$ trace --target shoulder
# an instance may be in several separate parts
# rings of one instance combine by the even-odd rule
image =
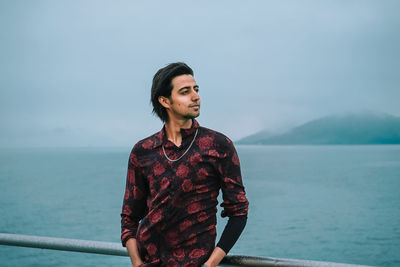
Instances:
[[[199,143],[206,142],[212,142],[214,147],[225,150],[227,149],[229,150],[235,147],[231,139],[224,134],[220,132],[204,127],[200,127],[201,131],[201,133],[199,137]]]
[[[136,159],[154,151],[154,149],[160,142],[161,136],[160,132],[158,132],[141,140],[136,143],[133,147],[131,151],[131,159]]]
[[[156,147],[161,144],[161,140],[162,136],[161,131],[160,131],[137,142],[134,146],[132,150],[132,152],[137,153],[142,153],[144,152],[153,150]]]

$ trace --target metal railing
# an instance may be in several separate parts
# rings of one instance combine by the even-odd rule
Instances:
[[[60,238],[46,237],[26,235],[10,234],[0,233],[0,245],[16,246],[46,249],[68,251],[90,253],[110,255],[121,256],[128,256],[127,250],[120,243],[83,240]],[[242,266],[263,266],[314,267],[360,267],[366,265],[358,265],[338,263],[317,261],[299,260],[279,258],[259,257],[232,255],[227,255],[222,262],[221,265]]]

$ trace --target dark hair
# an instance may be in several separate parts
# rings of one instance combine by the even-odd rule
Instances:
[[[193,76],[193,70],[189,66],[182,62],[173,63],[169,64],[165,67],[158,70],[156,74],[154,75],[153,80],[151,91],[151,100],[153,107],[153,114],[155,114],[164,122],[168,122],[168,115],[166,109],[159,103],[158,98],[161,96],[170,97],[172,89],[173,89],[172,80],[174,78],[177,76],[187,74]]]

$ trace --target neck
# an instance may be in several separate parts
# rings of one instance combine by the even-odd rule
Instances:
[[[188,119],[180,120],[169,119],[169,120],[165,125],[165,127],[167,138],[177,146],[180,146],[182,141],[181,128],[185,129],[189,129],[192,125],[193,122],[192,119]]]

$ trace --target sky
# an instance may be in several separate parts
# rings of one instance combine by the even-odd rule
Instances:
[[[132,146],[138,141],[160,130],[163,123],[151,113],[150,92],[152,78],[156,71],[169,63],[183,61],[193,68],[196,80],[200,87],[201,114],[198,120],[201,125],[221,132],[235,140],[262,130],[274,133],[281,132],[311,120],[333,114],[368,110],[400,116],[400,1],[339,0],[331,1],[308,0],[246,1],[232,0],[208,1],[40,1],[3,1],[0,6],[0,147]]]

